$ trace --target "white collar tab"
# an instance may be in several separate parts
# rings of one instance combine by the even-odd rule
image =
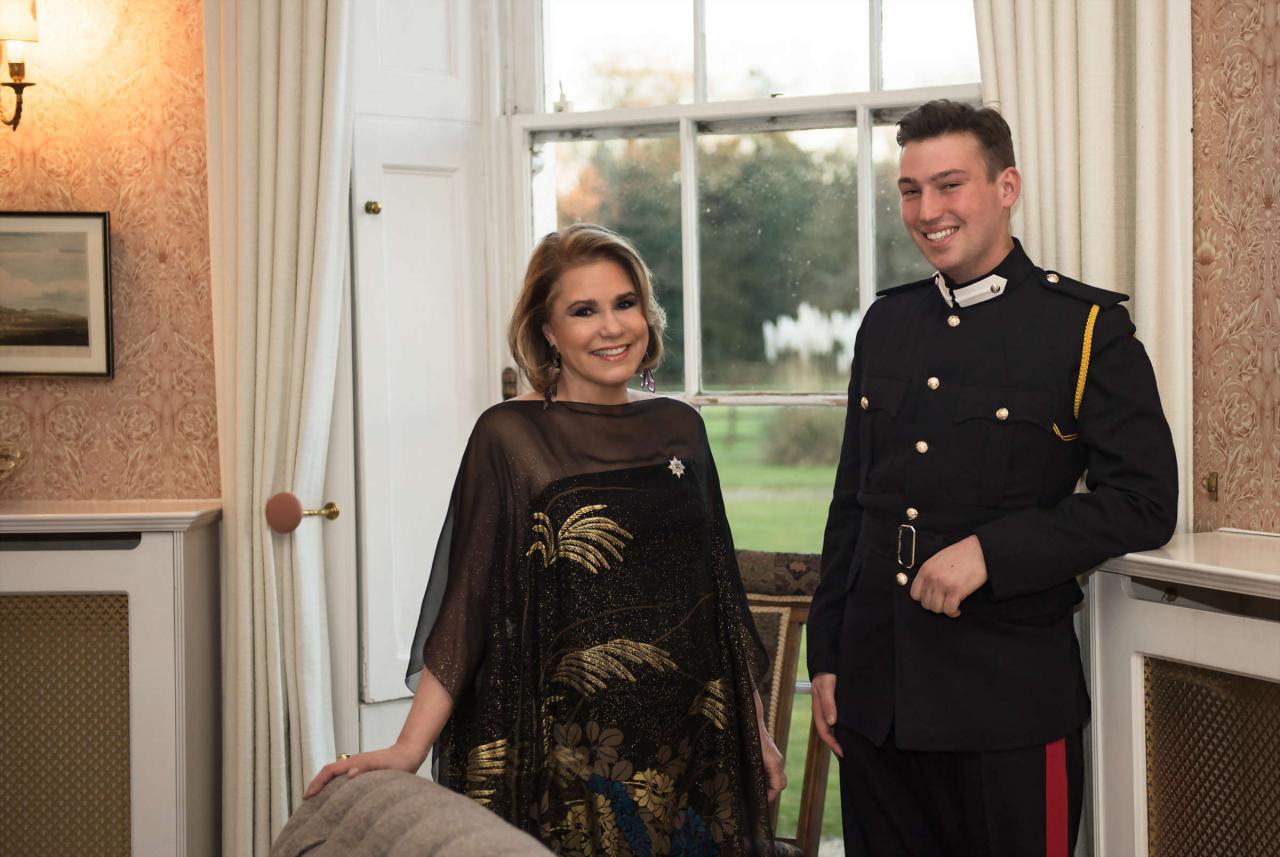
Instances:
[[[958,305],[963,309],[998,297],[1005,293],[1008,280],[1006,278],[994,273],[976,282],[954,290],[955,301],[952,300],[952,291],[947,286],[943,275],[939,272],[935,272],[934,281],[947,305],[951,307]]]

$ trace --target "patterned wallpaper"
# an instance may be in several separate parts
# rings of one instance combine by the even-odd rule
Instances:
[[[62,0],[39,4],[41,40],[28,58],[28,79],[35,81],[20,131],[0,130],[0,210],[108,210],[113,218],[112,262],[116,371],[115,380],[0,379],[0,444],[15,443],[30,455],[22,471],[0,486],[0,499],[96,499],[218,496],[218,480],[207,221],[201,6],[199,0]],[[1280,5],[1272,0],[1192,0],[1195,104],[1194,449],[1197,481],[1212,470],[1221,474],[1219,502],[1197,489],[1195,523],[1197,531],[1226,525],[1280,531],[1280,233],[1277,206],[1280,189],[1280,94],[1275,57],[1280,54]]]
[[[112,293],[116,375],[115,379],[0,379],[0,445],[15,443],[29,455],[23,469],[0,486],[0,499],[206,498],[219,496],[209,254],[203,73],[203,14],[200,0],[44,0],[38,4],[40,41],[28,54],[27,79],[38,84],[27,92],[20,129],[0,128],[0,210],[107,210],[111,216]],[[4,89],[4,105],[11,111],[12,92]]]
[[[1219,474],[1219,501],[1211,501],[1203,487],[1196,487],[1195,530],[1229,526],[1280,532],[1280,286],[1280,222],[1276,205],[1280,194],[1280,152],[1276,149],[1280,106],[1276,59],[1280,52],[1280,4],[1272,0],[1192,0],[1195,156],[1194,160],[1194,457],[1197,482],[1213,470]]]

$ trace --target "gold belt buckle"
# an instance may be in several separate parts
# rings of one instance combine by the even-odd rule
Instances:
[[[910,569],[914,567],[916,558],[916,531],[913,525],[907,524],[902,524],[898,526],[897,547],[897,562],[902,568]],[[903,552],[904,532],[909,532],[910,536],[910,557],[908,561],[904,562],[903,557]]]

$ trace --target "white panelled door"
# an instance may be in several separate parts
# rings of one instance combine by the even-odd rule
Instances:
[[[403,677],[420,603],[458,462],[471,426],[499,388],[493,368],[497,336],[486,326],[487,275],[484,254],[486,136],[498,119],[497,97],[483,87],[481,33],[493,40],[497,21],[494,0],[354,0],[352,222],[350,349],[343,354],[337,391],[330,455],[332,491],[349,497],[340,520],[356,525],[326,528],[327,580],[333,659],[335,719],[340,750],[371,749],[394,742],[410,701]]]
[[[361,548],[362,702],[379,702],[407,696],[404,677],[421,599],[458,463],[474,420],[488,403],[481,371],[487,360],[482,259],[476,242],[479,128],[469,123],[358,117],[355,132],[355,167],[353,180],[356,407]]]
[[[396,116],[475,121],[481,97],[477,83],[477,16],[486,4],[469,0],[356,0],[355,33],[355,113],[362,115]]]

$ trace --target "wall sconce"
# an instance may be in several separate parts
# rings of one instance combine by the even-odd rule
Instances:
[[[0,40],[3,44],[4,59],[7,61],[10,81],[0,82],[0,85],[13,89],[16,95],[16,104],[11,118],[6,118],[0,106],[0,122],[16,131],[22,112],[24,89],[35,84],[25,81],[25,59],[26,43],[38,41],[35,0],[0,0]]]

